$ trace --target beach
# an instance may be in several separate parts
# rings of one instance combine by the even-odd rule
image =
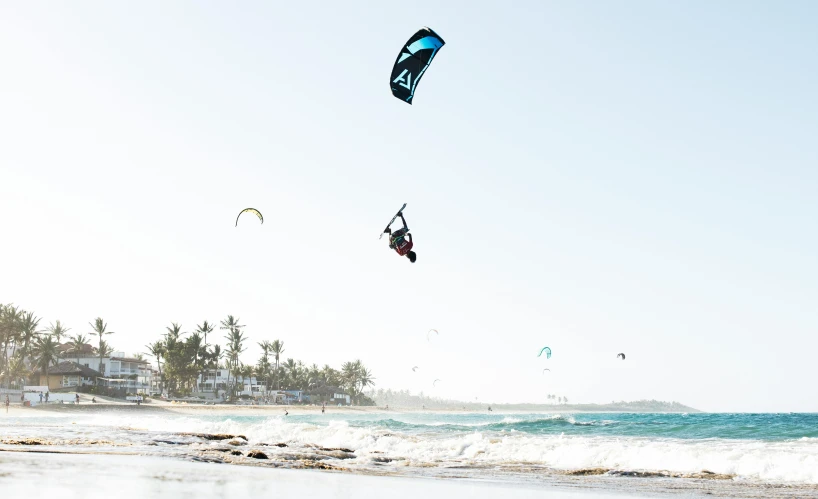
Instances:
[[[243,497],[299,497],[304,499],[319,498],[387,497],[395,499],[456,497],[526,499],[542,498],[551,499],[625,499],[637,496],[621,493],[607,493],[600,491],[582,491],[553,487],[545,491],[541,487],[485,482],[369,476],[245,467],[241,468],[137,456],[114,456],[0,453],[0,489],[6,497],[48,498],[57,496],[63,498],[113,497],[130,498],[142,497],[161,498],[195,497],[213,499]],[[42,472],[43,467],[49,470],[46,478]]]
[[[814,436],[815,415],[618,414],[569,413],[466,413],[454,411],[400,411],[381,408],[328,408],[326,415],[316,406],[209,406],[161,403],[144,404],[101,403],[97,404],[60,404],[30,408],[15,406],[0,419],[0,472],[5,488],[23,487],[26,459],[54,459],[48,482],[77,480],[69,470],[79,458],[106,466],[87,466],[83,478],[98,482],[100,470],[117,461],[123,468],[164,470],[153,474],[121,472],[127,481],[138,481],[129,492],[160,484],[171,492],[178,482],[199,482],[199,476],[255,474],[253,480],[280,481],[284,471],[290,483],[300,483],[312,490],[325,490],[325,497],[346,497],[316,484],[321,480],[345,482],[337,487],[391,488],[436,496],[444,486],[462,489],[444,493],[473,494],[465,488],[506,487],[511,497],[525,497],[532,490],[546,497],[570,497],[569,493],[634,497],[657,497],[681,493],[689,497],[818,497],[818,440]],[[207,498],[253,491],[231,483],[218,490],[209,488],[201,493]]]

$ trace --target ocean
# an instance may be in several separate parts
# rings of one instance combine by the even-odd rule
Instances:
[[[209,411],[205,408],[181,411],[143,409],[32,411],[24,416],[11,415],[0,418],[0,451],[36,451],[164,457],[190,461],[408,476],[587,486],[615,490],[645,487],[646,479],[654,479],[646,490],[651,493],[678,488],[710,490],[726,497],[756,497],[740,491],[766,490],[764,497],[776,497],[778,486],[783,497],[818,497],[818,414],[744,414],[522,413],[383,412],[347,411],[282,415],[280,410]]]

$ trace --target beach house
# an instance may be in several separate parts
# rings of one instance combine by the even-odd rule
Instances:
[[[52,366],[48,369],[48,376],[42,373],[38,373],[32,376],[37,385],[47,386],[49,390],[56,390],[62,388],[70,388],[82,386],[93,386],[98,378],[102,376],[99,372],[82,365],[69,361],[63,361],[56,365]]]
[[[126,356],[124,352],[114,352],[109,356],[100,357],[96,355],[80,352],[66,355],[75,363],[98,372],[98,385],[114,388],[121,389],[129,393],[147,394],[153,383],[153,371],[149,361]]]

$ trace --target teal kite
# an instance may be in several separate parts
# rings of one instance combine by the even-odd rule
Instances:
[[[542,352],[546,352],[546,358],[550,358],[552,353],[550,348],[549,347],[546,347],[542,348],[537,357],[539,357],[544,353]]]

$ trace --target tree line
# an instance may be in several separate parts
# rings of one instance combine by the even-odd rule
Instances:
[[[370,370],[359,360],[343,363],[340,369],[314,364],[307,366],[302,361],[289,358],[283,360],[284,342],[280,340],[258,342],[263,354],[256,362],[245,363],[242,357],[250,342],[238,317],[229,315],[217,324],[204,321],[191,332],[185,332],[180,324],[172,322],[158,340],[146,346],[146,354],[153,357],[156,363],[163,391],[172,396],[182,396],[200,392],[199,378],[205,381],[217,370],[227,370],[228,385],[226,389],[229,398],[235,398],[247,380],[253,378],[271,390],[298,390],[323,396],[339,388],[351,396],[355,403],[372,403],[363,393],[365,389],[374,385],[375,379]],[[70,329],[58,320],[43,329],[40,325],[41,318],[12,304],[0,304],[0,383],[6,387],[21,387],[31,375],[38,372],[48,376],[48,368],[63,360],[89,354],[100,357],[100,367],[113,350],[106,338],[115,333],[101,317],[89,322],[90,330],[87,334],[69,334]],[[213,333],[217,329],[224,334],[224,346],[213,341]],[[88,346],[92,340],[97,344],[89,350]]]
[[[264,341],[257,343],[263,352],[255,363],[244,363],[241,357],[246,350],[249,340],[239,318],[229,315],[218,323],[218,329],[224,332],[225,345],[208,343],[208,335],[212,339],[217,324],[204,321],[189,333],[183,332],[180,324],[172,322],[160,339],[146,346],[147,353],[155,359],[163,384],[163,389],[172,395],[194,394],[202,389],[197,380],[215,380],[214,371],[227,370],[227,392],[231,398],[241,392],[246,380],[254,378],[270,390],[300,390],[308,393],[325,394],[336,388],[344,389],[356,403],[371,402],[362,394],[366,388],[374,385],[375,379],[370,370],[359,360],[344,363],[339,370],[326,365],[319,367],[316,363],[308,366],[291,358],[282,361],[285,350],[283,340]]]
[[[7,388],[14,386],[19,389],[32,374],[39,373],[45,375],[48,383],[48,369],[59,362],[63,355],[85,353],[85,346],[92,340],[84,334],[68,335],[70,329],[57,320],[42,330],[40,324],[42,319],[33,312],[27,311],[12,304],[0,304],[0,346],[2,350],[0,357],[0,384]],[[105,336],[114,333],[107,330],[107,325],[101,318],[97,318],[89,324],[92,331],[88,335],[98,337],[98,346],[93,348],[90,353],[95,356],[99,355],[100,359],[110,355],[113,348],[104,340]],[[67,350],[61,349],[63,339],[67,339],[69,346]]]

